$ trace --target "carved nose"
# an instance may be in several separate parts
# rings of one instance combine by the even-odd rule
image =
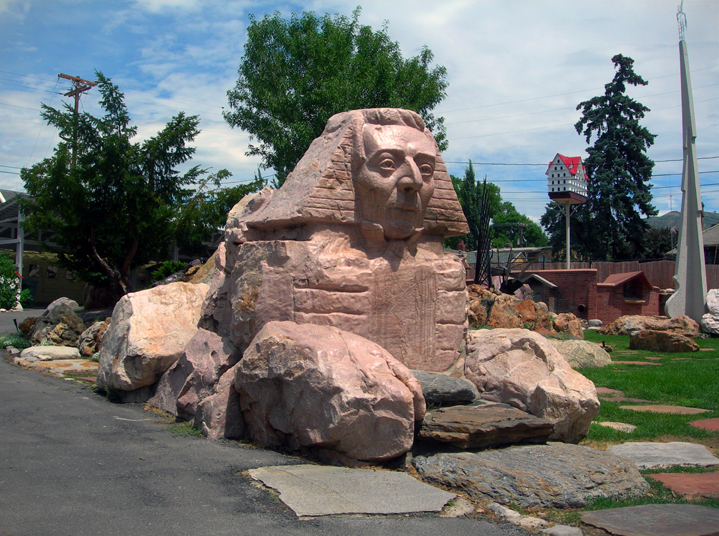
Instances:
[[[418,192],[421,188],[423,184],[421,173],[415,162],[410,159],[408,159],[405,164],[405,172],[397,184],[399,190],[409,193]]]

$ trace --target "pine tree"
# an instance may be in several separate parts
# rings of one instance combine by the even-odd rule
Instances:
[[[644,254],[646,246],[645,237],[648,226],[644,216],[656,215],[657,211],[651,203],[652,198],[650,182],[654,163],[645,153],[654,142],[655,136],[639,123],[650,109],[626,95],[627,86],[647,85],[646,81],[634,72],[632,59],[619,54],[612,58],[616,71],[613,81],[605,85],[605,94],[580,103],[576,108],[582,111],[582,117],[575,125],[577,132],[584,135],[588,144],[594,137],[594,144],[587,149],[588,157],[584,162],[589,176],[588,199],[576,212],[572,222],[572,241],[579,253],[595,260],[617,260],[636,259]],[[565,231],[555,220],[561,212],[548,209],[541,222],[552,234],[552,229]],[[575,240],[575,221],[577,236]]]

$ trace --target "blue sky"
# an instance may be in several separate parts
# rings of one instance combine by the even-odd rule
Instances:
[[[657,162],[654,172],[654,203],[661,212],[681,207],[681,161],[682,153],[676,0],[597,0],[391,1],[338,1],[288,2],[169,0],[97,1],[71,0],[0,0],[0,188],[22,190],[18,170],[51,155],[58,137],[38,116],[40,102],[57,107],[72,100],[58,94],[68,90],[69,82],[57,80],[59,72],[91,79],[97,68],[121,87],[140,139],[156,133],[177,111],[200,115],[202,132],[197,138],[194,163],[217,170],[227,167],[233,174],[231,181],[250,181],[260,161],[246,156],[249,134],[229,127],[221,117],[227,90],[234,86],[251,13],[259,18],[278,9],[283,15],[306,10],[350,15],[359,2],[362,7],[361,23],[379,29],[386,20],[391,38],[399,42],[405,57],[417,55],[425,44],[435,53],[435,63],[448,68],[448,96],[435,110],[445,118],[450,146],[444,155],[451,173],[461,175],[469,158],[475,163],[476,173],[501,186],[503,197],[536,221],[543,214],[548,201],[544,180],[545,164],[557,153],[585,156],[586,142],[572,127],[580,116],[575,105],[601,93],[614,74],[611,56],[620,53],[635,59],[635,71],[649,81],[649,86],[629,89],[629,94],[651,109],[643,123],[658,138],[648,154]],[[698,133],[697,146],[703,197],[707,210],[719,210],[719,1],[686,0],[687,34]],[[82,109],[99,114],[96,89],[83,96]]]

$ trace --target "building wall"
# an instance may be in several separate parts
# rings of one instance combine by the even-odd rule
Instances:
[[[580,318],[589,319],[596,318],[597,296],[597,269],[581,269],[577,270],[528,270],[526,274],[532,273],[541,276],[559,287],[555,291],[555,303],[554,312],[559,313],[571,312]]]
[[[627,303],[624,298],[623,291],[623,285],[614,287],[599,285],[597,288],[597,314],[596,318],[600,319],[604,324],[610,323],[622,316],[629,315],[660,315],[660,302],[658,290],[654,289],[647,293],[646,303],[642,304],[634,303]]]
[[[74,276],[64,268],[60,266],[54,254],[29,251],[25,251],[23,257],[23,271],[21,275],[23,279],[23,288],[29,288],[34,287],[34,306],[46,306],[56,299],[63,296],[74,300],[82,306],[85,282]],[[9,250],[3,250],[14,262],[15,258],[15,251]]]

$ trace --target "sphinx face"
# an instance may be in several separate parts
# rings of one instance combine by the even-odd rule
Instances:
[[[436,153],[435,145],[423,132],[411,127],[395,125],[380,126],[366,124],[362,136],[365,158],[354,180],[361,220],[382,226],[385,240],[398,240],[407,239],[423,226],[426,209],[434,191],[434,176]]]

